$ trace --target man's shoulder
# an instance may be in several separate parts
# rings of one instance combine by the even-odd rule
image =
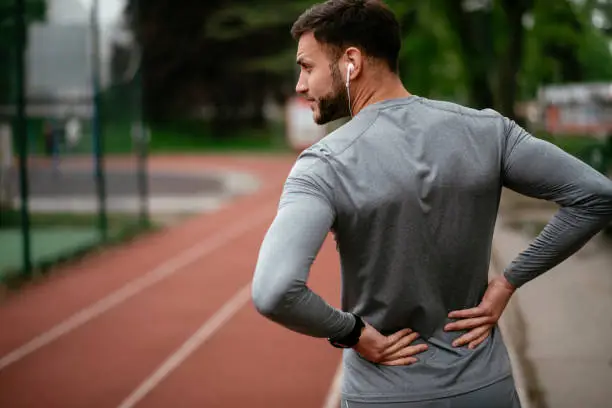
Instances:
[[[498,112],[492,108],[476,109],[456,102],[432,99],[420,97],[419,100],[421,109],[428,110],[442,114],[482,118],[500,119],[503,116]]]
[[[292,178],[313,177],[328,178],[333,167],[339,156],[353,145],[371,126],[375,121],[377,116],[377,112],[371,112],[367,114],[358,116],[342,124],[334,130],[330,132],[320,140],[302,151],[299,155],[291,170],[289,177]]]
[[[289,179],[310,179],[324,177],[328,176],[329,168],[329,157],[334,154],[322,139],[302,151],[298,156],[291,169],[288,176]]]
[[[312,145],[301,152],[294,163],[291,169],[289,176],[294,178],[309,174],[315,172],[324,165],[319,149],[315,148],[316,145]]]
[[[334,130],[330,132],[322,139],[307,149],[308,154],[316,155],[324,159],[327,158],[340,155],[349,148],[363,135],[372,127],[378,116],[378,112],[373,111],[358,115],[342,124]]]
[[[315,144],[302,151],[294,163],[285,182],[285,191],[294,191],[307,192],[310,194],[314,194],[325,197],[327,199],[332,196],[333,185],[333,173],[326,158],[329,154],[327,150],[320,144]]]
[[[508,118],[499,112],[491,108],[478,109],[470,107],[454,102],[421,98],[420,111],[413,112],[416,116],[417,120],[423,121],[425,125],[431,125],[431,129],[450,128],[458,130],[460,129],[472,135],[479,135],[488,139],[502,141],[501,135],[505,135],[508,122]],[[496,135],[501,137],[492,137]]]

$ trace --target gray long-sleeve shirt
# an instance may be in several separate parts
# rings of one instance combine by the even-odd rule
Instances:
[[[451,347],[451,342],[463,333],[442,331],[449,311],[477,306],[486,288],[492,240],[501,192],[504,186],[524,194],[557,202],[562,208],[535,241],[504,272],[510,283],[520,286],[565,260],[612,220],[612,181],[553,145],[533,137],[515,123],[491,110],[475,110],[449,103],[413,96],[369,105],[347,123],[302,153],[287,178],[277,214],[262,244],[252,286],[254,304],[263,315],[295,331],[316,337],[334,337],[349,333],[355,322],[349,311],[357,314],[385,335],[409,326],[423,336],[418,342],[428,342],[430,350],[417,356],[420,361],[410,366],[388,367],[368,362],[351,349],[344,351],[343,393],[346,398],[367,402],[415,401],[458,394],[484,386],[512,375],[506,350],[497,328],[476,350]],[[342,279],[342,311],[332,307],[306,286],[310,267],[329,231],[333,231],[340,255]]]

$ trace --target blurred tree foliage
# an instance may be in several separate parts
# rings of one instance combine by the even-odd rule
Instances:
[[[18,40],[15,23],[15,0],[0,0],[0,103],[7,103],[14,100],[14,94],[15,90],[13,86],[15,79],[15,72],[16,44]],[[46,12],[46,0],[25,0],[25,18],[26,24],[36,21],[40,21],[44,19]],[[23,37],[24,42],[27,42],[27,38]]]
[[[452,100],[478,108],[492,107],[513,118],[516,100],[531,99],[542,84],[575,81],[612,81],[611,27],[612,1],[608,0],[387,0],[387,4],[395,11],[402,25],[404,41],[401,53],[401,74],[409,90],[421,96]],[[297,73],[295,65],[295,43],[289,33],[290,26],[300,13],[316,2],[311,0],[262,0],[255,3],[245,0],[183,0],[179,7],[171,0],[129,0],[127,12],[131,27],[143,49],[143,75],[146,109],[151,119],[174,118],[196,113],[203,106],[210,106],[218,129],[230,130],[238,126],[264,126],[263,101],[269,96],[280,102],[293,93]]]
[[[264,125],[263,100],[268,96],[281,101],[292,91],[295,70],[294,43],[289,34],[289,29],[296,16],[312,2],[306,1],[279,2],[275,1],[261,1],[255,6],[249,1],[195,0],[184,0],[178,8],[175,2],[164,0],[141,0],[142,7],[137,7],[138,0],[130,0],[127,10],[130,24],[143,50],[143,81],[146,110],[150,119],[163,119],[197,113],[201,106],[208,106],[213,110],[214,126],[221,131],[244,125],[258,127]]]

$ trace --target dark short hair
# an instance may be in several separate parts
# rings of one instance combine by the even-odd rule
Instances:
[[[323,3],[316,4],[304,12],[294,23],[291,30],[292,37],[297,40],[305,33],[312,32],[318,42],[331,47],[338,56],[346,48],[352,46],[359,48],[367,56],[383,60],[392,72],[397,72],[398,66],[399,53],[401,46],[401,31],[399,23],[391,9],[381,0],[329,0]]]

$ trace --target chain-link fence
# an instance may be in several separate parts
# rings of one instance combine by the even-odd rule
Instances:
[[[24,0],[9,0],[10,7],[3,7],[4,19],[3,36],[10,35],[10,41],[0,42],[1,52],[10,68],[0,71],[3,76],[0,94],[0,280],[27,275],[60,261],[74,257],[100,245],[121,239],[148,226],[146,152],[148,140],[142,119],[139,62],[137,49],[119,26],[106,26],[98,22],[96,0],[88,10],[79,0],[70,4],[68,15],[57,9],[47,10],[46,17],[34,22],[29,21]],[[109,151],[123,154],[107,156]]]

